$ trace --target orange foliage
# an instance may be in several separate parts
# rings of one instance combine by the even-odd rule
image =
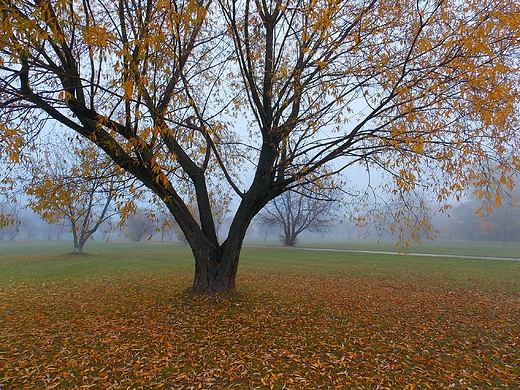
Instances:
[[[189,389],[206,388],[217,389],[240,388],[281,389],[342,388],[375,389],[516,388],[520,375],[519,337],[520,309],[517,296],[511,293],[487,291],[469,286],[450,287],[448,282],[438,281],[427,286],[407,281],[394,281],[333,276],[290,276],[248,273],[241,280],[246,296],[223,300],[171,293],[189,280],[185,274],[166,278],[146,277],[86,282],[58,282],[13,285],[0,290],[0,387],[4,388]]]
[[[481,234],[490,237],[488,236],[492,236],[496,235],[495,226],[491,223],[489,222],[485,222],[480,225]]]

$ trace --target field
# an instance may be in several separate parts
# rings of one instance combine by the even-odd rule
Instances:
[[[34,243],[0,243],[0,389],[161,389],[317,389],[517,389],[520,377],[520,262],[492,260],[344,252],[327,252],[265,247],[244,248],[238,278],[240,295],[224,299],[185,295],[182,290],[190,285],[193,265],[188,247],[156,243],[88,243],[83,256],[69,255],[70,243],[42,242]],[[520,246],[477,243],[444,243],[410,248],[410,252],[506,257],[520,257]],[[397,251],[394,245],[352,241],[331,245],[343,249]]]

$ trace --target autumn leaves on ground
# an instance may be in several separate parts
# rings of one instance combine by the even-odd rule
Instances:
[[[229,388],[292,389],[444,389],[516,389],[520,380],[520,263],[459,260],[462,265],[447,279],[450,270],[442,270],[448,263],[434,259],[423,260],[439,264],[425,272],[416,272],[413,257],[398,261],[391,273],[376,271],[380,266],[354,254],[342,254],[345,260],[338,260],[336,272],[321,268],[319,260],[333,254],[300,252],[297,256],[315,266],[315,273],[284,265],[285,251],[269,251],[268,256],[279,253],[281,266],[268,272],[248,265],[248,259],[261,254],[261,249],[245,251],[245,266],[239,272],[239,284],[242,295],[228,299],[188,296],[180,291],[190,283],[191,273],[174,265],[158,273],[146,265],[147,258],[138,253],[141,268],[129,269],[123,254],[111,253],[83,258],[31,255],[0,258],[3,282],[0,286],[0,389],[92,388],[97,389],[225,389]],[[67,262],[89,271],[82,276],[62,271],[61,276],[24,279],[17,274],[23,265],[25,272],[61,266]],[[175,246],[156,254],[158,258],[175,257]],[[113,271],[120,260],[125,272]],[[112,263],[109,273],[102,263],[108,261]]]

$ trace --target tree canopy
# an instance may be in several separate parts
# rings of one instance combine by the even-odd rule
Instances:
[[[107,1],[91,0],[0,0],[0,104],[1,114],[0,148],[15,160],[20,147],[28,143],[50,119],[94,142],[115,162],[159,196],[176,219],[195,255],[195,276],[192,291],[233,291],[240,249],[249,222],[271,200],[291,188],[312,184],[357,163],[386,170],[393,179],[389,190],[401,195],[425,185],[441,202],[471,186],[487,189],[479,195],[500,204],[498,186],[512,186],[510,174],[519,167],[518,109],[520,12],[518,1],[399,0],[391,3],[375,0],[215,0]],[[218,241],[211,205],[233,195],[239,199],[227,239]],[[196,202],[199,219],[194,218],[187,205]],[[243,172],[251,170],[251,179],[243,179]]]

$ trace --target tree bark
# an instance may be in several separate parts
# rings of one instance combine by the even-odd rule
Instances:
[[[83,248],[89,236],[85,237],[84,237],[82,233],[78,233],[77,231],[73,230],[74,252],[75,253],[83,253]]]
[[[74,245],[74,253],[83,253],[83,250],[84,242],[80,242],[80,243]]]
[[[242,201],[231,224],[227,238],[222,244],[216,244],[208,239],[200,239],[204,236],[188,235],[189,231],[185,230],[185,235],[194,255],[195,261],[195,274],[192,287],[188,288],[188,292],[196,294],[200,293],[209,294],[224,294],[233,293],[236,289],[236,278],[241,250],[246,233],[252,219],[267,202],[271,199],[272,195],[262,196],[262,188],[256,192],[251,190]]]
[[[232,238],[228,238],[225,243],[217,247],[212,247],[202,244],[192,249],[195,259],[195,272],[193,284],[188,290],[189,293],[197,294],[201,293],[208,294],[223,293],[223,294],[235,291],[236,287],[236,277],[239,259],[242,243],[242,239]]]
[[[284,246],[287,246],[292,247],[296,245],[297,239],[296,235],[292,234],[287,235],[283,236]]]

